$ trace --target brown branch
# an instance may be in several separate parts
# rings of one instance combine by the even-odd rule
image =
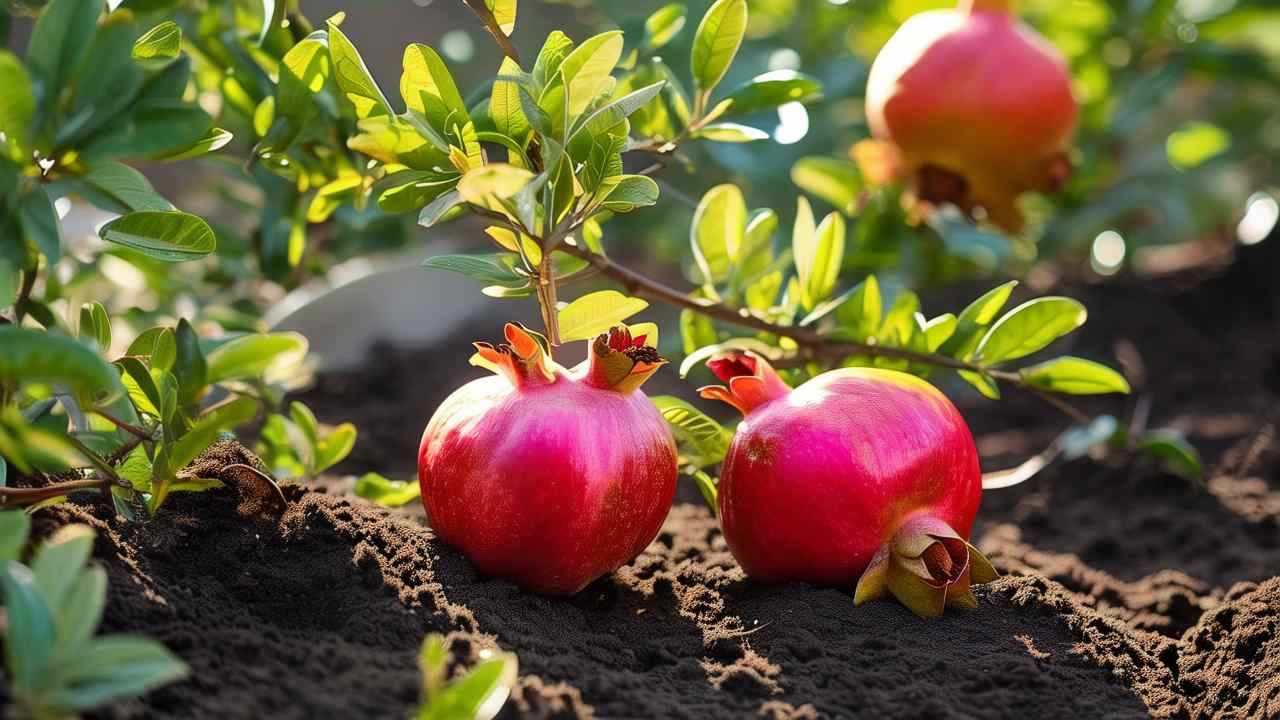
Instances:
[[[113,482],[109,479],[101,478],[88,479],[65,482],[38,488],[0,487],[0,507],[15,506],[25,506],[34,504],[80,490],[98,490],[104,493],[109,493]]]
[[[508,37],[499,26],[495,17],[482,0],[463,0],[464,4],[475,14],[495,41],[504,55],[508,57],[518,64],[520,63],[519,54]]]
[[[154,438],[154,432],[119,419],[104,410],[99,408],[93,411],[121,429],[138,438],[149,441]]]

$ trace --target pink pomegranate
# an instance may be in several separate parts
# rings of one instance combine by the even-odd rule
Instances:
[[[422,495],[431,524],[442,539],[461,550],[482,573],[512,580],[526,589],[549,594],[571,594],[633,559],[655,538],[672,503],[677,475],[676,445],[664,420],[638,387],[665,362],[642,336],[634,339],[624,327],[595,338],[588,362],[570,372],[550,361],[541,343],[522,328],[510,323],[505,328],[506,345],[477,344],[477,361],[497,374],[465,384],[446,399],[432,417],[422,437],[418,464]]]
[[[722,468],[718,502],[722,528],[730,550],[749,575],[765,582],[800,581],[832,586],[856,586],[855,604],[891,594],[921,616],[938,616],[946,605],[974,607],[970,583],[992,580],[995,570],[967,541],[981,499],[982,483],[976,447],[966,423],[945,396],[926,381],[900,372],[866,368],[834,369],[791,390],[766,361],[752,353],[736,351],[712,359],[707,365],[728,385],[701,388],[701,396],[726,401],[744,414]]]

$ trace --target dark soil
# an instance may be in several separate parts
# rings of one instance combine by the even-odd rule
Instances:
[[[1150,397],[1150,424],[1184,429],[1205,455],[1207,484],[1186,481],[1147,461],[1083,459],[1053,466],[1024,486],[988,493],[975,539],[1005,576],[978,589],[979,608],[925,623],[891,602],[853,608],[850,592],[798,585],[764,586],[745,579],[704,507],[678,503],[657,540],[634,562],[570,600],[551,600],[521,592],[507,582],[478,577],[466,560],[434,538],[417,507],[388,512],[345,494],[351,480],[331,477],[314,489],[285,488],[290,507],[279,522],[242,520],[234,497],[213,494],[177,498],[152,528],[128,526],[88,506],[45,512],[42,529],[73,518],[92,522],[101,533],[96,553],[111,573],[106,629],[153,633],[193,665],[193,679],[103,712],[103,717],[405,717],[418,695],[415,651],[425,632],[446,632],[461,664],[491,645],[518,653],[522,680],[507,715],[624,717],[1173,717],[1280,718],[1280,463],[1271,390],[1280,384],[1274,306],[1237,267],[1223,276],[1187,284],[1115,285],[1064,291],[1085,301],[1094,315],[1069,352],[1113,361],[1117,351],[1143,384],[1132,399],[1088,404],[1127,419],[1133,404]],[[343,471],[411,476],[420,429],[440,398],[476,370],[465,365],[465,338],[454,349],[379,349],[364,373],[325,376],[304,399],[326,420],[355,420],[362,440]],[[1032,398],[1013,397],[994,405],[947,385],[970,419],[989,469],[1009,465],[1038,450],[1067,424]],[[476,337],[497,337],[498,319]]]

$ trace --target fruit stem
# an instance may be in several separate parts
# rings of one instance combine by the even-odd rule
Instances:
[[[978,11],[993,12],[1011,14],[1015,11],[1016,0],[959,0],[958,5],[959,10],[966,13]]]

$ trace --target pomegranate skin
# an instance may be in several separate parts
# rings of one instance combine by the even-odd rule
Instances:
[[[554,595],[570,595],[635,558],[656,536],[673,500],[677,473],[676,446],[668,428],[653,404],[637,388],[623,392],[591,384],[589,370],[571,371],[555,366],[546,368],[547,378],[514,382],[510,377],[494,376],[475,380],[458,389],[438,408],[425,429],[418,457],[419,481],[430,524],[444,541],[461,550],[483,574],[509,579],[527,590]]]
[[[967,539],[981,500],[981,476],[977,452],[969,429],[951,402],[931,384],[907,374],[880,369],[854,368],[832,371],[748,409],[729,450],[719,483],[719,508],[724,535],[732,553],[751,577],[765,582],[800,581],[823,585],[847,587],[853,584],[908,518],[924,515],[944,523]]]
[[[902,170],[928,186],[929,177],[919,178],[921,171],[940,170],[959,176],[965,183],[958,196],[930,198],[930,187],[916,187],[923,201],[952,201],[966,210],[982,205],[994,222],[1012,231],[1021,227],[1022,217],[1016,206],[1016,197],[1027,190],[1052,191],[1070,172],[1065,152],[1077,122],[1078,108],[1066,62],[1054,46],[1008,11],[1009,2],[974,0],[971,7],[923,12],[908,19],[883,48],[870,69],[866,97],[867,116],[874,137],[895,147]]]

